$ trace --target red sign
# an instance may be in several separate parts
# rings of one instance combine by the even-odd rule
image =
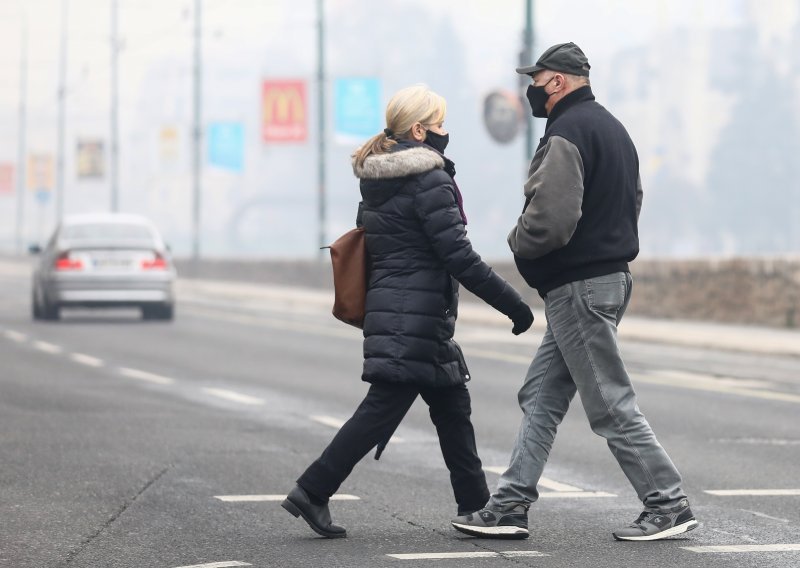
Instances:
[[[14,165],[10,163],[0,163],[0,193],[12,193],[14,189]]]
[[[266,142],[304,142],[307,138],[307,115],[305,82],[300,80],[284,80],[280,81],[264,81],[262,91],[262,139]]]

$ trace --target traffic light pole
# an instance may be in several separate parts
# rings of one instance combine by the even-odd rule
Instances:
[[[23,233],[25,206],[26,142],[26,117],[27,95],[27,74],[28,24],[27,15],[23,7],[22,19],[20,53],[19,98],[18,141],[17,189],[16,226],[16,252],[20,255],[23,251]]]
[[[529,65],[533,64],[534,44],[534,35],[533,20],[534,4],[533,0],[526,0],[526,25],[524,33],[523,46],[521,61],[521,65]],[[525,153],[525,163],[527,164],[532,159],[534,151],[535,126],[534,119],[530,111],[525,112],[527,119],[526,140]]]
[[[201,206],[201,157],[202,127],[201,121],[202,113],[202,75],[201,42],[202,38],[201,31],[201,16],[202,0],[195,0],[194,41],[193,90],[193,130],[192,175],[193,198],[192,217],[192,260],[198,260],[200,256]]]
[[[325,256],[322,247],[329,245],[326,241],[326,188],[325,184],[326,178],[326,129],[325,96],[324,26],[325,22],[324,15],[324,0],[317,0],[317,15],[318,19],[317,40],[317,64],[318,126],[318,237],[319,256],[320,260]]]

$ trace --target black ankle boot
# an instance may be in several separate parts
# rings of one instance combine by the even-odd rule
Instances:
[[[299,486],[295,486],[288,495],[286,499],[282,502],[281,506],[296,517],[302,516],[303,518],[315,532],[327,538],[342,538],[346,537],[346,529],[332,523],[330,512],[327,503],[323,505],[314,505],[311,501],[307,493]]]

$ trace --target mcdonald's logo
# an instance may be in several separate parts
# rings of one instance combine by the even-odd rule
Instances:
[[[262,139],[267,142],[301,142],[307,140],[307,114],[305,82],[299,80],[287,81],[264,81],[262,91]]]

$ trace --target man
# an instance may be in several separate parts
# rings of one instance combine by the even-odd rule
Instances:
[[[629,302],[632,282],[627,264],[638,255],[638,219],[642,196],[637,152],[623,125],[595,100],[590,85],[588,59],[574,42],[551,46],[533,66],[517,68],[517,72],[533,77],[527,92],[534,116],[548,118],[545,132],[532,160],[525,189],[525,209],[507,239],[522,277],[543,297],[549,325],[517,398],[524,415],[509,466],[484,509],[452,520],[454,528],[467,534],[492,538],[528,538],[527,510],[538,498],[537,486],[559,426],[577,389],[593,431],[607,440],[608,446],[644,504],[644,512],[631,524],[612,533],[617,540],[656,540],[691,530],[698,526],[681,485],[681,477],[637,406],[635,393],[616,344],[617,327]]]

